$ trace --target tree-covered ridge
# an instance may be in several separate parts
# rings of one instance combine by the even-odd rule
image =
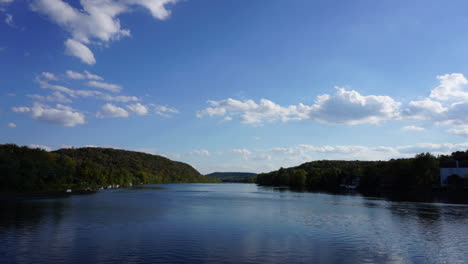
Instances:
[[[91,148],[61,149],[53,152],[8,144],[0,146],[0,190],[49,190],[76,187],[95,187],[109,185],[136,183],[170,183],[193,182],[216,182],[217,180],[202,175],[190,165],[180,162],[173,161],[160,156],[137,152],[106,148]]]
[[[359,182],[359,188],[366,191],[387,190],[431,190],[433,186],[439,184],[440,180],[439,171],[439,163],[453,160],[468,161],[468,151],[464,152],[455,152],[450,155],[444,155],[437,157],[429,153],[418,154],[414,158],[402,159],[394,159],[387,161],[347,161],[325,160],[308,162],[296,167],[288,168],[257,175],[257,183],[263,185],[269,185],[278,186],[282,185],[321,190],[333,191],[338,189],[342,186],[347,184],[352,185]]]

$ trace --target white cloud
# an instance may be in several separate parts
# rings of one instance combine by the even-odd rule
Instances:
[[[71,103],[72,101],[67,97],[60,92],[59,91],[55,91],[50,95],[45,96],[39,95],[33,94],[35,95],[27,95],[30,97],[38,101],[49,102],[50,102]]]
[[[96,80],[101,80],[101,81],[105,79],[100,76],[95,74],[90,73],[90,72],[85,70],[84,73],[87,79]]]
[[[68,78],[78,80],[86,78],[85,75],[71,70],[67,70],[66,73],[66,74]]]
[[[95,74],[90,73],[90,72],[85,70],[83,73],[76,72],[71,70],[67,70],[66,73],[67,77],[71,79],[80,80],[84,79],[97,80],[104,80],[102,77]]]
[[[239,117],[242,123],[257,125],[262,123],[280,121],[284,122],[292,120],[300,120],[307,119],[310,111],[311,107],[302,104],[285,107],[279,105],[267,99],[261,99],[258,104],[252,100],[239,101],[234,99],[229,98],[221,101],[207,101],[211,106],[201,111],[197,112],[197,117],[201,118],[205,116],[223,116],[228,115],[227,121],[231,120],[234,117]]]
[[[52,151],[52,148],[48,146],[44,145],[30,144],[26,146],[30,147],[28,148],[36,149],[40,149],[48,151]]]
[[[447,108],[443,106],[440,102],[434,101],[428,98],[421,101],[413,101],[409,102],[407,108],[402,112],[403,117],[410,119],[417,120],[431,120],[435,121],[439,120],[444,119],[444,116],[448,110]]]
[[[90,81],[86,83],[88,86],[102,89],[107,90],[113,92],[118,92],[123,88],[119,85],[113,84],[97,81]]]
[[[468,100],[468,92],[463,91],[464,86],[468,85],[468,81],[463,74],[459,73],[451,73],[453,74],[448,74],[437,76],[437,78],[441,83],[430,92],[430,97],[434,99],[443,101],[455,99],[454,100]]]
[[[32,107],[13,107],[12,112],[28,114],[32,117],[30,118],[48,123],[66,126],[71,127],[81,124],[85,124],[85,115],[75,110],[70,107],[59,104],[56,105],[56,109],[49,106],[38,103],[34,103]]]
[[[5,20],[4,20],[6,24],[12,27],[14,27],[13,19],[13,15],[7,13],[5,17]]]
[[[97,114],[96,116],[99,118],[114,117],[128,117],[129,115],[129,113],[124,109],[109,103],[103,105],[101,109]]]
[[[52,80],[57,81],[58,79],[53,73],[47,72],[42,72],[42,76],[47,79],[50,80]]]
[[[0,4],[8,4],[13,2],[15,0],[0,0]]]
[[[251,154],[251,152],[247,149],[232,149],[230,152],[234,154],[242,155],[243,156],[247,156]]]
[[[35,80],[40,84],[41,88],[53,90],[57,92],[63,93],[73,98],[77,98],[79,97],[83,98],[90,97],[100,100],[108,101],[113,102],[122,102],[127,103],[125,102],[139,101],[140,99],[135,96],[127,96],[123,95],[117,96],[113,96],[99,91],[91,90],[75,90],[59,85],[53,85],[38,78]],[[34,95],[30,95],[30,97],[43,101],[60,101],[60,97],[53,94],[48,96]],[[61,102],[68,102],[64,98]]]
[[[202,149],[198,150],[194,150],[188,153],[189,155],[202,156],[210,156],[210,152],[207,150]]]
[[[166,19],[170,14],[169,10],[166,8],[168,4],[172,4],[176,2],[175,0],[124,0],[80,1],[81,6],[76,8],[61,0],[35,0],[31,6],[32,10],[45,15],[55,23],[70,34],[72,38],[73,44],[67,42],[67,45],[73,45],[87,51],[86,60],[81,52],[73,52],[71,54],[80,58],[87,64],[94,64],[96,61],[90,59],[91,51],[84,44],[100,44],[130,36],[130,30],[121,28],[120,20],[117,17],[121,14],[130,11],[131,6],[136,5],[142,6],[148,9],[155,18],[160,19]]]
[[[426,130],[422,127],[413,125],[409,125],[409,126],[402,127],[402,130],[409,131],[422,131]]]
[[[196,117],[213,116],[227,116],[228,120],[233,117],[239,117],[242,123],[257,125],[267,122],[285,122],[295,120],[301,120],[312,119],[328,123],[341,124],[347,124],[378,123],[385,120],[389,120],[397,118],[399,114],[400,103],[387,96],[364,96],[353,90],[349,91],[343,88],[337,88],[336,94],[332,95],[325,94],[317,97],[316,104],[312,105],[305,105],[301,103],[297,105],[282,106],[266,99],[261,99],[258,104],[252,100],[239,101],[231,98],[219,101],[208,101],[210,107],[198,112]]]
[[[10,123],[9,122],[7,126],[10,128],[16,128],[16,124],[11,122]]]
[[[344,88],[337,87],[337,92],[333,95],[326,94],[317,97],[316,102],[310,114],[311,118],[323,122],[337,124],[346,124],[353,125],[367,123],[375,124],[387,120],[396,119],[399,115],[399,109],[401,104],[388,96],[378,96],[374,95],[364,96],[354,90],[349,91]]]
[[[448,130],[449,133],[460,136],[464,137],[468,137],[468,125],[462,125],[464,126],[459,126]]]
[[[135,96],[112,96],[107,94],[103,94],[100,96],[96,98],[99,99],[107,101],[120,102],[126,103],[127,102],[135,101],[139,101],[139,98]]]
[[[65,43],[66,49],[66,54],[72,56],[78,57],[82,62],[87,64],[90,65],[94,65],[96,62],[94,55],[90,49],[88,47],[81,43],[77,41],[72,39],[68,39]]]
[[[156,114],[164,117],[171,117],[171,114],[176,114],[180,112],[176,109],[168,106],[160,105],[156,105],[152,104],[153,107]]]
[[[129,111],[135,113],[139,115],[144,115],[148,114],[148,108],[145,106],[139,103],[134,104],[128,105],[126,106]]]

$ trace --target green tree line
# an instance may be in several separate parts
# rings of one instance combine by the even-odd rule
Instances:
[[[284,168],[274,171],[257,175],[257,183],[261,185],[280,186],[288,186],[318,190],[335,191],[339,189],[341,184],[348,184],[354,182],[359,178],[359,189],[366,191],[389,190],[431,190],[434,186],[440,182],[439,169],[440,162],[459,160],[460,161],[468,161],[468,151],[464,152],[455,152],[450,155],[435,156],[429,153],[422,153],[417,155],[413,158],[401,159],[394,159],[387,161],[349,161],[325,160],[308,162],[296,167],[288,168]]]
[[[51,152],[39,149],[33,149],[26,147],[21,147],[11,144],[0,145],[0,191],[18,191],[51,190],[69,188],[96,187],[110,185],[118,185],[148,183],[179,183],[188,182],[192,183],[205,182],[217,182],[220,180],[207,177],[202,175],[190,165],[180,162],[173,161],[160,156],[137,152],[105,148],[90,148],[62,149]]]

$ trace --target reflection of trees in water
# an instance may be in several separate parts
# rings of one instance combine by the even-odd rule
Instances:
[[[32,229],[37,228],[41,222],[47,217],[49,221],[53,221],[55,225],[60,222],[64,208],[64,203],[58,200],[50,201],[38,201],[30,200],[28,201],[2,201],[0,204],[0,233],[7,232],[10,228],[21,229],[25,228]]]

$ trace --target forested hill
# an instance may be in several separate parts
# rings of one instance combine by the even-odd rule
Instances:
[[[205,176],[213,178],[220,178],[220,179],[224,178],[228,178],[247,177],[251,177],[256,175],[256,173],[237,172],[212,172],[214,173],[206,174]]]
[[[106,148],[91,148],[61,149],[53,152],[8,144],[0,146],[0,190],[17,190],[21,191],[36,190],[48,190],[77,187],[95,187],[108,185],[136,183],[169,183],[192,182],[213,182],[217,180],[202,175],[190,165],[181,162],[177,162],[160,156],[137,152]]]
[[[330,160],[314,161],[303,164],[299,166],[270,172],[257,175],[257,183],[263,185],[287,185],[296,187],[323,190],[336,190],[345,185],[357,185],[359,189],[367,191],[388,190],[425,190],[430,191],[440,182],[439,171],[439,163],[457,160],[460,161],[468,161],[468,151],[459,151],[448,155],[434,156],[429,153],[422,153],[417,155],[413,158],[399,159],[394,159],[387,161],[336,161]],[[468,186],[468,180],[461,179],[458,188],[467,188],[463,186]]]

